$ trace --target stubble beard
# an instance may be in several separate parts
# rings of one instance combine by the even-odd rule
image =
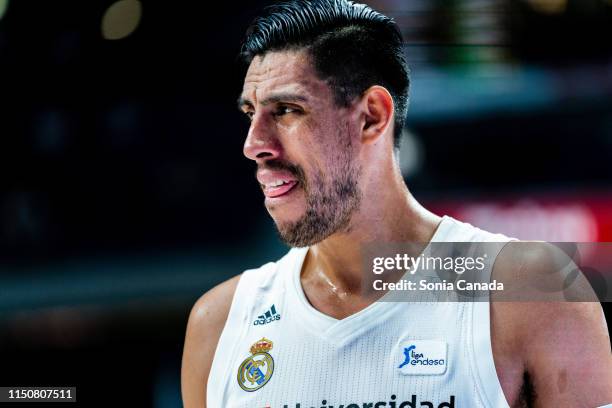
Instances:
[[[361,197],[358,182],[360,171],[354,164],[350,157],[343,157],[341,165],[331,172],[331,181],[326,182],[323,173],[317,173],[310,181],[306,181],[303,172],[298,168],[299,179],[306,196],[306,210],[303,216],[296,221],[277,224],[279,235],[283,242],[292,247],[307,247],[322,241],[334,233],[347,231],[353,214],[360,207]]]

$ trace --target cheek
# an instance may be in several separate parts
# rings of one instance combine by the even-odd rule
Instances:
[[[348,123],[346,122],[338,122],[329,131],[323,144],[327,164],[333,168],[343,169],[347,169],[356,153],[355,149],[358,145],[354,141],[354,135]]]
[[[290,132],[286,133],[286,139],[284,144],[285,160],[302,168],[307,178],[310,173],[324,169],[327,162],[326,157],[326,152],[329,151],[329,146],[326,146],[326,137],[317,130],[309,126],[296,127]]]
[[[287,134],[286,147],[287,160],[302,167],[308,177],[318,176],[320,178],[327,179],[337,173],[336,169],[346,168],[347,163],[354,154],[354,145],[352,141],[353,133],[346,118],[341,115],[313,115],[298,126],[293,126]]]

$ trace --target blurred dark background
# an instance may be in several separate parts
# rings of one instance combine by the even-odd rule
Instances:
[[[180,407],[179,372],[183,336],[190,307],[205,290],[231,276],[281,256],[286,249],[278,240],[253,176],[254,168],[241,154],[247,124],[235,107],[244,71],[236,58],[246,26],[266,3],[111,0],[0,0],[0,361],[0,386],[75,385],[80,406]],[[395,18],[403,31],[412,72],[411,103],[401,156],[402,170],[414,195],[438,214],[449,214],[483,228],[523,238],[556,241],[612,241],[612,0],[378,0],[367,3]]]

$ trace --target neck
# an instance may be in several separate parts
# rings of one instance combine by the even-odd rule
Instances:
[[[376,191],[376,195],[368,194],[368,185],[364,190],[364,197],[360,209],[353,215],[349,228],[342,232],[335,233],[321,242],[310,247],[302,271],[302,280],[316,280],[328,285],[337,293],[354,294],[359,293],[364,283],[363,257],[365,248],[370,244],[382,245],[386,243],[415,242],[425,243],[430,241],[441,218],[431,213],[421,206],[408,191],[399,172],[393,178],[391,189],[386,186],[381,190],[379,183],[371,183],[371,191]]]

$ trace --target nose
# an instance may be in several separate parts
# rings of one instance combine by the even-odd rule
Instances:
[[[262,163],[269,160],[276,159],[280,156],[281,149],[281,145],[279,141],[274,127],[263,114],[256,113],[253,117],[250,126],[243,148],[243,152],[246,157],[259,163]]]

